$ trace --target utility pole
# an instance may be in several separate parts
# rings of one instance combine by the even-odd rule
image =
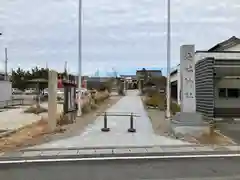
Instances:
[[[5,80],[8,80],[8,69],[7,71],[8,65],[8,59],[7,48],[5,48]]]
[[[169,119],[171,115],[171,111],[170,107],[171,103],[171,84],[170,79],[171,57],[171,16],[170,18],[171,12],[170,14],[171,8],[171,0],[167,0],[167,82],[166,95],[167,105],[166,114],[166,118]]]
[[[82,33],[81,29],[82,23],[82,0],[79,0],[79,19],[78,26],[79,24],[78,31],[78,102],[77,100],[78,104],[78,109],[77,116],[81,116],[82,115],[81,104],[81,96],[82,80],[82,76],[81,78],[82,74]]]

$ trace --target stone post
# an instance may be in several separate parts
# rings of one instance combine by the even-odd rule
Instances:
[[[196,107],[195,88],[195,63],[194,59],[195,53],[195,49],[194,45],[182,45],[180,49],[180,79],[181,87],[180,85],[181,95],[181,112],[194,112],[196,111]]]
[[[48,85],[48,123],[51,129],[54,130],[56,128],[57,122],[57,72],[52,70],[50,70],[49,73],[48,78],[49,76]]]

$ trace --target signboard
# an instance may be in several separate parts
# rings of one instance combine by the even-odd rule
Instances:
[[[196,106],[195,87],[195,63],[194,59],[195,53],[195,49],[194,45],[182,45],[180,49],[180,69],[181,95],[181,111],[184,112],[195,112],[196,110]]]

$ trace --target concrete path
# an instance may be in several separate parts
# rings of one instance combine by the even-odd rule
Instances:
[[[154,134],[151,123],[145,110],[140,97],[136,95],[139,93],[136,91],[128,91],[127,95],[124,97],[116,104],[107,110],[107,112],[133,112],[140,115],[140,117],[136,117],[134,123],[137,133],[128,133],[127,131],[129,127],[130,122],[129,117],[117,116],[119,117],[113,116],[108,117],[108,127],[111,129],[110,132],[101,132],[101,128],[103,127],[103,117],[98,117],[95,122],[87,127],[84,132],[76,136],[64,139],[51,142],[37,146],[32,148],[56,148],[79,147],[106,147],[135,146],[141,146],[164,145],[180,145],[189,144],[189,143],[174,139]]]

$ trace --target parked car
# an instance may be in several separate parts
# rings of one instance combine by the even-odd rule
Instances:
[[[13,88],[12,90],[12,94],[16,94],[14,95],[19,94],[23,94],[23,91],[20,90],[16,88]]]
[[[37,91],[33,89],[26,89],[25,92],[25,94],[35,94]]]

